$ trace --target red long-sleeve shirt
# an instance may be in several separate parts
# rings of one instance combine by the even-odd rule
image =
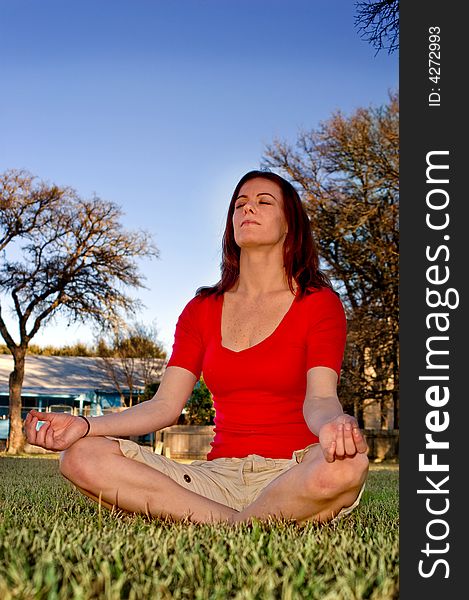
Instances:
[[[324,366],[333,369],[340,375],[346,336],[346,322],[343,307],[337,295],[327,288],[323,288],[294,301],[274,332],[258,344],[238,352],[222,347],[221,324],[223,297],[210,296],[206,298],[195,297],[186,305],[177,322],[172,353],[168,365],[182,367],[190,371],[198,378],[203,372],[204,379],[213,396],[215,412],[215,435],[207,460],[223,457],[242,457],[252,454],[273,458],[290,458],[293,452],[319,440],[307,427],[302,410],[306,392],[307,372],[311,367]]]

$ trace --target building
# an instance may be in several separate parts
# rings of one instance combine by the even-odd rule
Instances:
[[[120,392],[107,371],[102,359],[89,357],[26,355],[25,376],[22,391],[23,419],[31,408],[47,411],[62,411],[95,416],[122,406],[122,397],[128,398],[129,390],[122,372],[120,380]],[[9,376],[13,369],[13,357],[9,354],[0,354],[0,439],[6,439],[8,435],[9,389]],[[165,359],[154,359],[152,370],[152,379],[155,383],[160,381],[166,363]],[[143,392],[144,382],[138,367],[140,361],[135,360],[133,380],[134,389]],[[118,359],[114,359],[114,365],[117,371],[121,370]]]

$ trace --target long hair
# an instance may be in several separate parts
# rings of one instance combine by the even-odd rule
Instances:
[[[319,258],[317,248],[312,235],[310,222],[297,192],[291,183],[275,173],[269,171],[251,170],[240,179],[235,188],[229,205],[222,245],[221,279],[215,285],[197,288],[196,295],[204,297],[214,294],[221,295],[232,288],[239,278],[240,248],[235,241],[233,224],[232,219],[236,200],[244,183],[255,178],[261,178],[270,180],[278,184],[282,191],[284,215],[287,223],[288,229],[283,247],[283,259],[285,272],[290,290],[294,293],[294,282],[299,287],[295,294],[300,297],[313,291],[311,288],[319,289],[325,287],[333,289],[328,276],[319,269]]]

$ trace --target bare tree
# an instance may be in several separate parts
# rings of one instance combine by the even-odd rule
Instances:
[[[398,426],[399,353],[398,332],[399,239],[398,224],[399,177],[399,107],[397,94],[390,94],[389,104],[378,108],[361,108],[348,118],[338,112],[316,129],[300,135],[295,147],[277,140],[266,149],[264,167],[280,169],[299,190],[309,214],[315,238],[318,242],[323,266],[342,292],[347,312],[349,334],[342,381],[342,396],[350,404],[359,420],[366,402],[378,402],[383,409],[390,405],[394,408],[394,427]]]
[[[110,381],[119,393],[122,405],[127,407],[126,396],[128,396],[128,406],[133,406],[136,391],[139,400],[138,392],[143,392],[148,386],[156,381],[161,377],[166,354],[162,347],[157,340],[157,330],[155,324],[149,326],[139,322],[134,322],[127,326],[116,328],[106,336],[99,338],[96,344],[97,352],[101,361],[101,366]]]
[[[369,43],[376,49],[376,53],[383,49],[388,49],[388,55],[399,49],[399,0],[368,0],[364,1],[356,2],[356,13],[355,24],[362,38]]]
[[[139,272],[135,259],[141,257],[154,257],[159,254],[149,234],[142,231],[125,231],[120,222],[122,212],[116,204],[99,198],[83,199],[71,188],[47,184],[25,171],[10,170],[0,175],[0,292],[4,306],[8,297],[19,334],[18,340],[9,330],[0,310],[0,332],[14,359],[14,368],[9,378],[10,400],[10,433],[8,443],[8,453],[17,453],[24,445],[21,414],[21,391],[24,377],[25,359],[29,343],[43,325],[60,313],[68,317],[71,322],[117,323],[127,313],[133,313],[141,307],[141,303],[127,294],[125,289],[143,287],[144,276]]]

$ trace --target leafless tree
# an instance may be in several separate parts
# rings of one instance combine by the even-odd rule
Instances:
[[[376,53],[383,49],[388,49],[388,55],[399,49],[399,0],[368,0],[364,1],[356,2],[356,11],[355,24],[362,38],[369,43],[376,49]]]
[[[71,188],[47,184],[25,171],[9,170],[0,175],[0,313],[0,332],[14,359],[14,368],[9,378],[10,400],[10,433],[8,443],[8,453],[17,453],[24,445],[21,414],[21,391],[24,377],[25,359],[29,344],[40,328],[60,313],[69,318],[70,322],[116,323],[127,313],[138,311],[142,304],[128,294],[127,289],[143,287],[144,276],[139,272],[135,259],[142,257],[154,257],[159,254],[149,234],[142,231],[125,231],[120,222],[122,211],[115,203],[98,198],[83,199]],[[8,298],[19,335],[17,339],[9,329],[1,311]]]
[[[155,325],[147,325],[138,322],[134,322],[127,326],[116,328],[106,336],[98,339],[96,345],[97,353],[100,358],[101,366],[107,377],[120,394],[122,406],[133,406],[136,391],[138,400],[138,392],[143,392],[148,385],[160,379],[164,365],[166,354],[157,340],[157,330]]]
[[[351,406],[359,419],[366,403],[373,401],[381,405],[384,424],[387,405],[394,408],[394,427],[398,426],[399,417],[398,378],[399,350],[398,336],[399,234],[398,212],[399,190],[399,114],[398,95],[391,92],[388,105],[377,108],[360,108],[348,118],[339,112],[314,130],[301,133],[295,147],[277,140],[266,149],[263,167],[278,169],[290,179],[302,195],[320,251],[323,267],[336,283],[346,305],[349,333],[342,382],[342,396]]]

